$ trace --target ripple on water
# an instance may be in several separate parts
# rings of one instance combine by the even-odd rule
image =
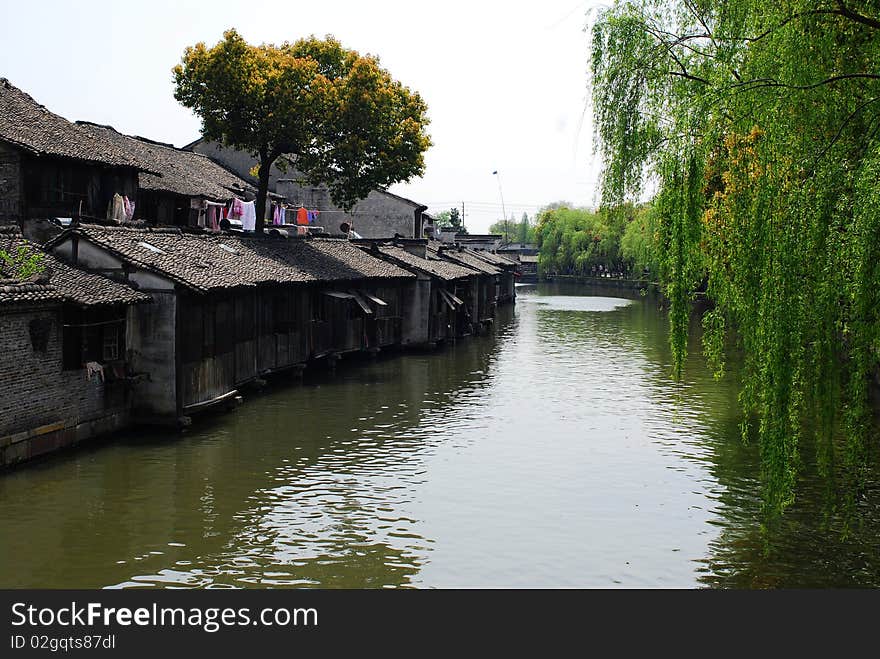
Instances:
[[[876,585],[880,568],[874,548],[880,527],[875,491],[863,526],[844,544],[833,532],[839,526],[832,515],[827,529],[816,526],[824,503],[821,482],[812,480],[785,524],[765,543],[758,530],[757,450],[740,442],[735,381],[716,382],[698,359],[688,363],[682,383],[672,383],[666,319],[648,301],[576,295],[541,286],[522,288],[515,313],[500,309],[495,337],[475,337],[435,351],[343,365],[335,376],[309,368],[303,386],[271,388],[231,414],[194,426],[187,435],[170,438],[147,433],[0,478],[0,527],[14,532],[0,534],[0,555],[17,557],[0,563],[0,586],[14,587],[208,588],[248,587],[571,586],[663,587],[840,584]]]

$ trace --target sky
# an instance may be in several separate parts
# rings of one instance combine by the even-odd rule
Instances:
[[[188,46],[201,41],[211,45],[220,40],[224,30],[234,26],[250,43],[279,43],[310,35],[333,35],[349,48],[376,55],[392,76],[422,95],[427,103],[433,146],[426,152],[424,176],[392,186],[390,191],[426,205],[434,213],[464,204],[465,224],[471,233],[484,233],[492,222],[511,216],[534,215],[544,205],[561,200],[584,207],[597,205],[598,161],[594,154],[588,83],[588,27],[594,19],[598,0],[547,0],[525,3],[485,0],[430,2],[386,0],[249,1],[215,0],[208,2],[155,0],[144,2],[83,0],[27,2],[0,0],[0,74],[52,111],[67,118],[108,124],[120,131],[182,146],[200,137],[199,119],[174,99],[171,70]]]

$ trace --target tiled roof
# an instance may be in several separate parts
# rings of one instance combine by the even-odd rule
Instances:
[[[85,122],[77,122],[80,128],[97,138],[112,144],[133,159],[143,164],[157,174],[143,173],[139,174],[139,187],[143,189],[168,192],[191,197],[201,196],[217,201],[229,200],[234,194],[240,197],[247,193],[252,196],[256,194],[255,188],[248,182],[230,172],[206,156],[144,139],[121,134],[111,127]]]
[[[40,253],[44,269],[38,281],[14,283],[8,279],[0,281],[0,303],[25,303],[51,301],[61,301],[86,306],[129,304],[150,301],[149,296],[99,274],[86,271],[68,264],[48,253],[43,252],[38,246],[25,240],[17,230],[4,229],[0,234],[0,249],[9,254],[16,254],[22,247],[30,253]],[[7,269],[0,273],[4,278],[10,274]]]
[[[63,242],[70,234],[75,234],[115,255],[122,260],[141,268],[158,274],[180,285],[202,292],[268,283],[301,283],[319,281],[342,281],[376,278],[413,277],[411,273],[368,255],[344,240],[319,239],[309,240],[182,232],[177,229],[140,229],[91,225],[83,225],[59,235],[52,244]]]
[[[517,264],[512,260],[504,256],[484,250],[471,250],[471,253],[475,256],[491,264],[504,268],[513,268]]]
[[[60,116],[51,112],[4,78],[0,78],[0,139],[34,154],[61,157],[112,165],[140,168],[139,163],[109,141],[91,134]]]
[[[346,240],[342,239],[316,239],[307,241],[291,241],[295,245],[299,242],[303,251],[313,250],[323,256],[328,267],[324,279],[341,279],[350,277],[339,277],[343,272],[358,273],[361,278],[414,278],[414,275],[406,270],[370,255]]]
[[[472,250],[460,248],[443,249],[433,246],[429,241],[428,246],[429,255],[439,256],[439,258],[446,259],[473,269],[485,274],[494,275],[500,274],[501,270],[497,267],[488,263],[474,255]]]
[[[55,288],[48,284],[25,282],[8,279],[0,280],[0,306],[14,304],[36,304],[46,302],[63,302],[63,297]]]
[[[475,270],[448,261],[435,258],[423,258],[411,253],[400,247],[388,245],[379,247],[379,252],[399,262],[428,273],[446,281],[462,278],[478,274]]]

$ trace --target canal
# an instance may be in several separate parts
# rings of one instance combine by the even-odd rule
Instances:
[[[831,492],[806,453],[801,496],[785,517],[762,532],[757,448],[740,442],[735,359],[730,377],[716,382],[698,354],[689,359],[681,384],[671,382],[667,320],[654,299],[603,297],[582,287],[540,285],[519,287],[516,308],[501,308],[494,333],[436,351],[341,362],[335,374],[311,369],[302,385],[276,380],[232,413],[201,419],[184,435],[151,431],[130,433],[0,475],[0,587],[128,588],[143,587],[811,587],[880,586],[880,492],[871,489],[846,533]],[[693,335],[693,352],[699,353],[699,336]]]

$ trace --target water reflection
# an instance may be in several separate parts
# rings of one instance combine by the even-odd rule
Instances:
[[[464,341],[443,350],[341,364],[337,373],[310,372],[303,387],[279,381],[232,414],[204,420],[185,436],[142,431],[0,477],[1,585],[5,587],[331,587],[538,586],[741,587],[878,585],[878,488],[869,489],[858,524],[846,540],[824,484],[806,455],[803,495],[781,524],[761,533],[757,450],[739,439],[736,360],[729,378],[717,383],[700,360],[698,326],[693,328],[691,357],[681,383],[672,383],[666,318],[652,299],[610,297],[608,293],[542,285],[521,287],[517,309],[503,308],[493,335]]]

